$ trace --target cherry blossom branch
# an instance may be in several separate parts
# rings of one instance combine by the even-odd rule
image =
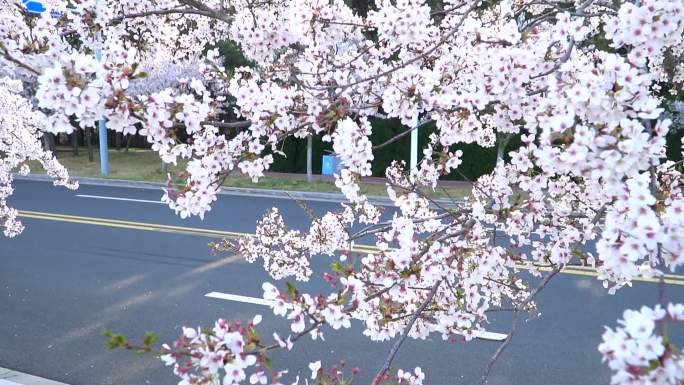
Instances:
[[[434,121],[431,119],[427,119],[420,122],[416,125],[408,129],[403,131],[384,142],[380,144],[373,146],[372,149],[375,150],[381,149],[397,141],[411,133],[413,131],[421,127]]]
[[[430,292],[417,310],[404,329],[403,333],[390,350],[385,362],[372,381],[372,385],[379,385],[382,379],[382,378],[389,369],[395,357],[403,343],[406,339],[415,322],[426,308],[433,298],[442,282],[442,280],[438,280],[433,286]]]
[[[440,280],[435,283],[425,299],[421,304],[405,328],[399,340],[392,347],[385,362],[372,381],[372,385],[378,385],[391,365],[398,351],[408,335],[413,325],[429,304],[436,293],[443,280]],[[465,233],[466,229],[471,227],[476,223],[472,219],[464,224],[464,229],[453,234],[445,234],[436,239],[439,241],[447,240],[446,239],[463,235]],[[423,249],[418,255],[419,258],[429,250],[429,246]],[[447,265],[451,264],[455,256],[452,256],[447,263]],[[440,234],[438,232],[432,235]]]
[[[463,3],[455,5],[447,9],[439,9],[431,11],[430,15],[433,17],[436,16],[446,15],[456,11],[457,10],[462,7],[466,4],[464,1]]]
[[[202,125],[210,125],[218,128],[222,128],[241,129],[247,128],[252,125],[251,121],[224,122],[220,121],[210,120],[206,120],[201,122]]]
[[[304,330],[300,332],[289,340],[293,343],[310,333],[317,328],[322,325],[327,324],[326,319],[318,319],[314,317],[310,314],[307,314],[314,322]],[[379,297],[388,292],[396,285],[392,285],[382,289],[366,298],[366,301],[370,301],[375,298]],[[261,350],[273,350],[281,347],[280,343],[275,343],[270,345],[262,347]],[[342,310],[346,313],[349,313],[355,310],[359,305],[352,305]]]
[[[424,198],[430,203],[440,209],[452,215],[453,215],[448,208],[444,207],[441,203],[432,197],[422,191],[419,188],[415,187],[409,192],[413,192],[420,196]]]
[[[387,43],[383,40],[379,40],[371,44],[370,44],[361,50],[351,59],[345,63],[343,64],[333,64],[333,67],[336,68],[341,69],[346,68],[353,63],[368,53],[371,49],[376,47],[383,43]],[[321,75],[318,73],[316,73],[316,75]]]
[[[458,23],[433,46],[429,49],[421,54],[416,56],[413,58],[391,68],[385,71],[383,71],[375,75],[358,80],[341,86],[335,85],[322,88],[317,88],[315,89],[324,90],[339,88],[333,100],[343,93],[348,88],[366,82],[378,79],[392,73],[424,58],[431,54],[451,39],[451,36],[458,31],[467,18],[469,14],[479,6],[479,2],[475,1],[463,14]]]
[[[127,19],[142,18],[150,16],[155,16],[177,14],[185,15],[187,14],[198,15],[207,17],[227,22],[230,22],[231,20],[217,14],[218,13],[192,8],[178,8],[174,9],[165,9],[153,10],[135,13],[127,14],[115,17],[110,20],[110,25],[116,25]]]
[[[25,69],[35,75],[40,75],[40,72],[36,69],[16,58],[10,54],[8,50],[4,46],[0,45],[0,48],[2,48],[2,56],[7,60],[19,66],[20,67]]]
[[[562,268],[561,266],[556,266],[542,281],[527,297],[525,300],[515,307],[513,320],[511,327],[505,340],[499,347],[491,358],[480,380],[479,385],[485,385],[488,381],[489,375],[493,367],[500,356],[510,343],[516,331],[520,314],[524,309],[535,297],[541,291],[542,291],[549,282]]]
[[[178,0],[180,4],[184,4],[190,7],[206,12],[210,14],[215,15],[215,18],[221,19],[221,12],[218,11],[208,6],[202,2],[198,0]]]
[[[314,322],[311,325],[291,338],[290,341],[294,343],[303,337],[309,334],[314,330],[320,326],[320,325],[325,324],[325,320],[320,320],[313,318]],[[266,351],[282,348],[280,344],[276,342],[276,343],[263,347],[259,350]],[[252,353],[256,354],[257,352]]]
[[[383,232],[387,230],[388,226],[392,226],[392,221],[386,221],[376,224],[370,225],[350,235],[350,240],[356,240],[365,236],[374,234],[379,232]],[[448,211],[441,214],[435,216],[423,218],[416,219],[412,222],[416,224],[425,222],[431,220],[436,220],[443,219],[450,216],[456,215],[457,213]]]

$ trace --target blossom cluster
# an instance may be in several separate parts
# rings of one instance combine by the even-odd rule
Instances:
[[[166,365],[173,366],[174,373],[181,378],[180,385],[196,385],[220,383],[226,385],[238,384],[246,380],[248,370],[254,371],[249,375],[249,383],[254,384],[265,384],[268,379],[265,356],[257,351],[260,341],[256,327],[261,321],[261,316],[258,315],[245,324],[218,319],[212,329],[183,327],[183,335],[171,345],[163,344],[161,359]],[[273,372],[270,377],[276,381],[283,373]]]
[[[53,110],[58,113],[50,115],[46,129],[50,132],[63,132],[69,134],[75,130],[70,121],[69,116],[79,116],[79,126],[83,128],[93,126],[100,117],[102,109],[101,91],[102,85],[93,81],[97,78],[96,72],[102,69],[100,65],[94,57],[77,53],[64,58],[64,62],[55,63],[52,67],[46,69],[38,79],[39,85],[36,96],[39,102],[38,106],[45,109]]]
[[[258,258],[263,259],[264,268],[275,280],[293,276],[298,280],[304,281],[308,280],[312,272],[310,268],[308,256],[306,252],[304,240],[299,231],[295,230],[289,230],[285,225],[282,217],[276,208],[272,208],[270,212],[266,214],[258,224],[257,232],[253,237],[242,238],[238,246],[238,251],[250,262],[255,262]]]
[[[70,180],[67,171],[55,158],[52,153],[43,149],[41,144],[42,128],[46,123],[45,116],[34,111],[30,102],[19,94],[22,92],[22,85],[20,81],[5,77],[0,79],[0,104],[4,105],[0,111],[0,173],[0,224],[6,237],[14,237],[23,231],[23,225],[17,220],[18,210],[8,206],[7,200],[14,191],[12,184],[14,171],[24,175],[30,172],[27,161],[31,160],[38,161],[42,167],[53,180],[54,184],[73,189],[78,188],[78,183]]]
[[[603,341],[599,346],[599,350],[612,371],[611,384],[619,385],[626,384],[680,384],[684,379],[684,355],[669,338],[668,334],[671,328],[684,321],[684,304],[669,304],[666,309],[659,304],[653,308],[643,307],[639,310],[625,310],[622,319],[617,322],[621,325],[615,329],[607,328],[603,335]]]
[[[638,67],[649,66],[652,73],[656,76],[668,77],[663,70],[663,63],[665,52],[669,47],[677,47],[680,51],[682,48],[681,37],[684,32],[684,25],[681,21],[684,17],[684,5],[680,2],[651,1],[639,4],[627,3],[620,7],[617,17],[610,20],[606,23],[606,37],[612,40],[612,47],[619,48],[625,46],[632,46],[628,56],[631,63]],[[683,76],[681,67],[677,71],[679,77]]]

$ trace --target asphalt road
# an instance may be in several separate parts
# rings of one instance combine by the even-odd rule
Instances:
[[[74,385],[106,385],[177,384],[177,378],[157,359],[119,351],[109,352],[100,331],[107,329],[133,337],[152,331],[160,333],[163,341],[170,341],[179,335],[181,325],[212,325],[216,318],[247,319],[258,313],[264,315],[263,328],[287,335],[288,324],[262,306],[203,297],[213,291],[260,297],[262,282],[270,279],[260,266],[210,255],[207,244],[212,238],[198,234],[143,230],[129,224],[117,227],[25,217],[26,232],[14,239],[0,238],[0,366]],[[609,372],[596,349],[605,325],[613,325],[624,309],[654,304],[658,297],[658,285],[641,281],[611,297],[593,277],[562,274],[553,280],[539,298],[542,316],[522,323],[513,342],[490,375],[490,385],[609,384]],[[239,232],[253,232],[256,220],[269,208],[276,205],[292,228],[305,228],[309,222],[305,212],[294,202],[282,199],[222,195],[204,221],[197,219],[180,220],[164,205],[147,202],[159,200],[161,191],[83,185],[77,192],[56,188],[45,182],[17,181],[12,204],[21,210],[75,216]],[[422,367],[427,374],[426,385],[475,384],[497,344],[480,340],[466,344],[441,341],[439,335],[427,341],[407,341],[395,362],[399,368]],[[309,377],[308,362],[320,359],[330,364],[344,360],[363,369],[356,383],[365,384],[384,362],[389,344],[372,343],[362,336],[359,323],[347,331],[327,331],[326,342],[304,341],[287,354],[276,354],[274,366],[289,369],[292,380],[298,374]],[[669,284],[665,289],[669,301],[684,301],[684,285]],[[509,328],[506,315],[495,318],[488,330],[505,334]],[[309,206],[318,213],[336,207],[335,203],[309,202]],[[137,199],[141,202],[96,199],[75,196],[79,194]],[[320,277],[329,260],[322,258],[313,261],[314,272]],[[679,329],[673,339],[684,343],[684,333]],[[318,280],[307,285],[312,289],[324,288]]]

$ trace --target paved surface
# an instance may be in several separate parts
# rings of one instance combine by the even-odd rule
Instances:
[[[51,220],[44,217],[24,218],[27,229],[18,239],[0,239],[0,366],[73,385],[101,385],[177,384],[176,378],[158,360],[120,351],[108,352],[101,331],[107,329],[133,337],[142,335],[149,330],[161,333],[162,341],[170,341],[180,333],[180,325],[209,325],[218,317],[246,319],[257,313],[264,314],[263,329],[285,333],[289,325],[258,305],[207,298],[203,295],[213,291],[259,297],[261,283],[269,278],[258,265],[211,256],[206,245],[212,237],[201,234],[163,231],[163,225],[252,233],[255,221],[270,207],[277,205],[292,228],[306,228],[309,219],[296,203],[281,199],[223,195],[203,222],[198,219],[180,220],[164,205],[154,203],[162,194],[153,190],[84,185],[76,192],[55,188],[44,182],[18,181],[12,204],[22,210],[52,214],[106,219],[110,221],[141,222],[161,225],[159,230],[99,225],[95,223]],[[641,282],[610,297],[593,277],[563,274],[553,281],[540,298],[541,317],[522,323],[516,338],[495,368],[490,381],[490,385],[607,384],[609,374],[596,349],[605,324],[613,325],[624,309],[654,304],[658,296],[658,285]],[[437,336],[429,341],[409,341],[396,359],[398,367],[422,366],[428,375],[426,384],[474,384],[497,344],[479,341],[466,344],[444,342]],[[371,343],[361,335],[358,323],[350,330],[326,333],[326,342],[310,341],[297,345],[291,353],[275,355],[275,365],[308,377],[307,363],[318,359],[331,363],[343,360],[363,368],[358,383],[363,385],[382,364],[389,344]],[[666,290],[669,300],[684,300],[684,286],[672,284]],[[508,329],[507,316],[498,316],[488,330],[505,333]],[[317,213],[338,206],[334,203],[310,202],[310,207]],[[330,260],[321,257],[313,262],[314,271],[320,275]],[[80,197],[76,194],[136,199],[140,201],[120,201]],[[305,286],[313,290],[324,288],[318,280]],[[684,341],[680,330],[674,341]]]
[[[338,192],[324,192],[292,191],[269,189],[254,187],[250,188],[240,187],[222,187],[220,195],[244,196],[279,199],[298,200],[310,202],[328,202],[337,203],[346,201],[344,195]],[[77,177],[81,185],[91,185],[103,187],[125,187],[139,189],[151,189],[159,191],[159,189],[166,187],[165,183],[157,182],[137,181],[114,179],[109,179],[86,177]],[[45,181],[52,182],[51,178],[44,174],[31,174],[24,176],[16,174],[14,176],[15,180],[38,181]],[[373,204],[389,207],[394,207],[393,201],[386,197],[380,196],[368,196],[369,201]],[[433,201],[443,207],[449,207],[458,202],[461,198],[441,198],[433,199]],[[293,174],[292,178],[299,174]]]

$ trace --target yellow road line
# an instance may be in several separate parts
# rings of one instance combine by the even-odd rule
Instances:
[[[251,233],[223,231],[203,228],[197,228],[138,222],[92,217],[79,216],[31,211],[19,210],[19,217],[45,220],[94,225],[107,227],[159,232],[189,235],[217,238],[217,237],[236,238],[244,236],[253,236]],[[594,269],[588,266],[568,266],[562,270],[562,273],[581,276],[587,276],[596,277],[598,274]],[[684,275],[670,274],[666,274],[664,280],[666,284],[684,286]],[[351,250],[353,252],[364,253],[378,253],[380,249],[371,245],[355,244]],[[655,283],[660,282],[658,278],[636,277],[634,281],[648,282]],[[551,269],[545,268],[539,268],[540,271],[548,271]],[[518,265],[519,268],[525,268],[521,265]]]
[[[570,269],[584,271],[594,272],[595,270],[594,268],[590,266],[574,265],[570,265],[566,267],[566,269]],[[667,278],[680,279],[684,279],[684,275],[674,274],[664,274],[664,277]]]
[[[138,222],[92,217],[79,216],[20,210],[18,215],[21,217],[54,221],[94,225],[108,227],[160,232],[210,237],[215,238],[235,238],[255,235],[250,233],[225,231],[209,229],[167,225],[142,222]],[[380,250],[373,246],[359,245],[352,248],[352,252],[367,253],[377,252]]]
[[[50,220],[68,222],[97,225],[109,227],[126,228],[132,229],[165,232],[180,233],[196,235],[219,237],[229,237],[233,238],[250,234],[245,233],[222,231],[210,229],[196,228],[139,222],[128,221],[100,218],[58,214],[19,210],[19,216],[29,218]]]
[[[590,273],[595,276],[597,275],[595,269],[590,266],[569,265],[564,268],[564,271],[571,274],[582,275],[587,275],[583,273]],[[684,275],[672,274],[664,274],[664,278],[668,279],[677,280],[684,280]],[[660,280],[657,278],[646,278],[640,277],[640,279],[645,281],[652,282],[657,282]],[[539,268],[540,270],[545,271],[550,271],[550,268]],[[518,267],[523,268],[525,267],[521,264],[519,264]]]
[[[593,277],[599,276],[595,270],[579,270],[575,269],[575,266],[566,266],[561,272],[561,273],[573,275]],[[664,280],[665,284],[673,285],[684,286],[684,276],[678,275],[666,274]],[[658,283],[660,282],[659,278],[648,277],[644,277],[638,276],[633,279],[633,281],[641,282],[654,283]],[[550,271],[553,269],[546,267],[541,268],[537,268],[541,271]],[[518,267],[524,268],[522,265]]]
[[[570,274],[581,275],[588,275],[582,273],[590,273],[589,275],[597,276],[596,270],[590,266],[570,265],[565,267],[563,272]],[[370,245],[358,245],[354,244],[354,249],[358,249],[364,251],[362,252],[375,253],[380,252],[380,249],[374,246]],[[670,274],[664,274],[664,277],[674,280],[684,280],[684,275]],[[650,279],[640,277],[639,279],[644,281],[651,282],[659,282],[658,278],[648,278]],[[517,264],[517,268],[525,269],[526,267],[522,264]],[[552,269],[546,268],[541,268],[540,266],[539,271],[549,271]],[[395,249],[387,248],[386,251],[390,251]]]

